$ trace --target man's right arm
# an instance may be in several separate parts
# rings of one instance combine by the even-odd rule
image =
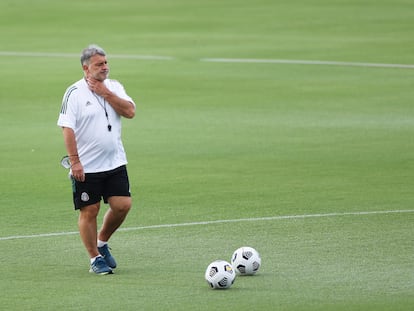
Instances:
[[[70,160],[71,165],[72,175],[75,179],[82,182],[85,180],[85,176],[82,164],[81,165],[80,159],[78,153],[76,139],[73,129],[68,127],[63,127],[63,134],[65,146]]]

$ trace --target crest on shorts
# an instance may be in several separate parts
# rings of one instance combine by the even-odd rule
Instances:
[[[85,192],[84,191],[81,195],[81,199],[84,203],[85,202],[89,201],[89,195]]]

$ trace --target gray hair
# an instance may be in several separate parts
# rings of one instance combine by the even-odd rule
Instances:
[[[80,59],[81,65],[89,65],[90,58],[95,55],[98,54],[104,56],[106,56],[106,54],[104,50],[100,47],[98,45],[92,44],[90,45],[82,51],[81,57]]]

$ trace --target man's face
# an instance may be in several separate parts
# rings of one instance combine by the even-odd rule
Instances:
[[[89,65],[83,65],[83,69],[86,77],[91,77],[97,80],[102,81],[103,81],[108,77],[109,73],[109,67],[107,62],[106,57],[98,54],[96,54],[90,58]]]

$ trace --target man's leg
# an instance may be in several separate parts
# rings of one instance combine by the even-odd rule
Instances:
[[[86,206],[80,209],[80,211],[78,223],[80,235],[84,245],[90,257],[93,258],[99,255],[97,247],[97,216],[99,212],[100,206],[99,201],[98,203],[91,205]]]
[[[84,207],[80,209],[79,222],[79,229],[81,238],[90,257],[91,261],[91,266],[89,271],[98,274],[113,274],[112,269],[108,265],[105,260],[100,254],[97,247],[97,217],[99,212],[100,206],[99,201],[98,203]]]
[[[113,196],[107,199],[110,206],[106,213],[104,217],[102,226],[99,232],[98,240],[107,242],[115,231],[119,228],[125,219],[131,207],[132,203],[131,197],[123,196]]]

